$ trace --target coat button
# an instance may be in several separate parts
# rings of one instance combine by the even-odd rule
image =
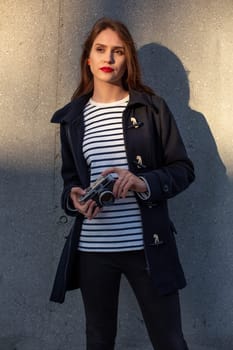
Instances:
[[[163,187],[163,190],[165,193],[169,191],[169,187],[166,183]]]

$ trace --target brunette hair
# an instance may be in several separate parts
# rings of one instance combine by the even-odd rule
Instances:
[[[72,101],[82,95],[87,94],[92,92],[94,87],[93,80],[93,76],[87,63],[93,43],[97,36],[104,30],[109,28],[117,33],[123,42],[125,46],[126,66],[126,71],[122,78],[122,82],[124,89],[128,90],[133,89],[138,91],[142,91],[154,94],[153,90],[147,86],[142,83],[141,77],[141,73],[137,56],[135,45],[131,35],[128,29],[122,22],[105,17],[100,19],[95,23],[86,40],[84,43],[80,62],[81,70],[81,77],[79,85],[72,97]]]

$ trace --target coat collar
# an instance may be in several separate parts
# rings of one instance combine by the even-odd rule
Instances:
[[[51,120],[52,123],[69,123],[76,119],[77,122],[77,117],[81,115],[84,108],[86,104],[92,95],[92,93],[90,93],[79,97],[78,99],[74,100],[67,104],[62,108],[56,111],[53,116]],[[148,105],[149,101],[150,95],[144,92],[140,92],[135,90],[130,90],[129,94],[130,96],[128,107],[130,107],[138,105]]]

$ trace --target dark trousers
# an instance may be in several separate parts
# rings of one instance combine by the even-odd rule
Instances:
[[[179,298],[178,292],[165,296],[158,296],[152,286],[146,266],[144,251],[135,251],[132,252],[96,253],[80,252],[79,270],[81,291],[85,309],[86,319],[87,350],[113,350],[114,346],[117,329],[117,320],[118,300],[121,274],[125,275],[135,294],[139,304],[153,348],[157,350],[188,350],[188,348],[182,334]]]

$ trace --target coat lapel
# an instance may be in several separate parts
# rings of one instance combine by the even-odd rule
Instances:
[[[89,186],[90,178],[86,161],[83,155],[82,149],[82,145],[84,133],[84,125],[83,116],[79,114],[79,118],[73,120],[72,122],[65,125],[68,140],[73,156],[77,172],[81,182],[83,188],[85,188]]]

